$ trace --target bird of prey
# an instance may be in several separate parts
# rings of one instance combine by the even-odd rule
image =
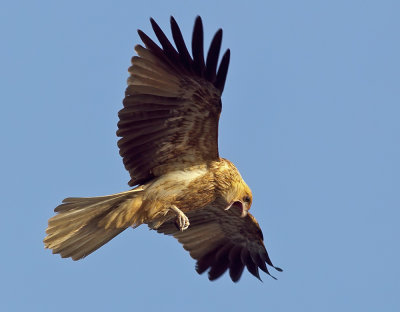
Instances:
[[[132,58],[129,73],[128,84],[119,117],[117,136],[121,137],[118,143],[123,162],[131,177],[129,184],[133,189],[124,192],[106,196],[85,198],[67,198],[55,209],[56,215],[49,219],[44,245],[55,253],[77,260],[86,257],[126,229],[144,224],[160,233],[174,236],[197,262],[196,271],[200,274],[208,270],[209,280],[215,280],[228,270],[231,278],[235,282],[239,281],[245,266],[251,274],[260,279],[259,269],[269,274],[267,265],[281,271],[278,267],[273,266],[263,242],[263,234],[255,218],[248,212],[252,203],[252,193],[235,166],[228,160],[220,157],[218,149],[218,124],[221,111],[221,97],[226,79],[230,57],[228,48],[217,67],[222,39],[222,29],[218,30],[213,38],[205,59],[203,49],[203,25],[199,15],[195,21],[192,40],[192,56],[188,51],[179,27],[172,16],[170,21],[174,46],[154,20],[150,19],[152,27],[159,42],[160,46],[139,29],[139,35],[144,44],[135,46],[137,55]]]

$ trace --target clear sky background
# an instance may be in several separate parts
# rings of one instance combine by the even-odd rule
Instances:
[[[400,225],[400,34],[400,1],[195,1],[55,1],[3,1],[0,5],[1,192],[0,203],[1,255],[0,310],[5,311],[360,311],[400,311]],[[263,274],[263,284],[246,272],[238,284],[232,283],[227,275],[214,282],[209,282],[206,275],[199,276],[194,270],[195,262],[173,238],[157,234],[144,227],[126,231],[95,253],[79,262],[61,258],[44,249],[42,241],[48,219],[62,199],[69,196],[96,196],[127,190],[129,177],[118,154],[116,131],[117,113],[121,108],[130,59],[139,40],[136,29],[140,28],[154,37],[148,20],[151,15],[168,34],[170,14],[175,16],[188,42],[196,15],[201,15],[204,21],[206,48],[218,27],[224,30],[223,49],[231,48],[232,58],[224,94],[219,138],[221,154],[235,163],[252,189],[254,197],[252,211],[262,227],[270,255],[274,263],[284,269],[276,281]]]

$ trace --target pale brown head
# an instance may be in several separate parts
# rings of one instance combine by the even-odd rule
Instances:
[[[252,193],[250,189],[243,179],[242,179],[237,183],[235,183],[232,187],[231,192],[228,193],[227,200],[229,204],[226,210],[230,209],[233,206],[241,207],[240,208],[242,212],[242,217],[246,216],[248,211],[251,207],[252,203]]]

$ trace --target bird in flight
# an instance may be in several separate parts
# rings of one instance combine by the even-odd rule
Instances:
[[[44,245],[64,258],[81,259],[98,249],[127,228],[147,224],[149,228],[176,238],[197,262],[196,271],[201,274],[208,270],[209,280],[215,280],[228,270],[232,281],[238,282],[245,268],[260,280],[259,269],[270,275],[267,265],[281,271],[278,267],[273,266],[263,242],[263,234],[255,218],[248,212],[252,203],[252,193],[235,166],[228,160],[220,157],[218,149],[218,124],[221,111],[221,96],[225,84],[230,58],[230,49],[224,53],[218,67],[218,61],[222,39],[222,29],[218,30],[213,38],[205,59],[203,48],[203,25],[199,15],[195,21],[192,40],[192,56],[188,51],[179,27],[174,18],[170,19],[174,47],[154,20],[150,19],[152,27],[159,42],[160,46],[139,29],[139,35],[144,44],[134,46],[138,56],[133,56],[129,70],[128,85],[119,118],[117,135],[122,138],[117,142],[123,162],[131,177],[129,185],[135,188],[128,191],[107,196],[83,198],[68,197],[55,209],[56,215],[49,219]]]

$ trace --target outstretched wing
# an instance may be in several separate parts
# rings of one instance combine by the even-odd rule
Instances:
[[[214,280],[220,277],[223,273],[229,269],[229,273],[232,281],[237,282],[240,278],[246,266],[249,272],[261,280],[259,274],[258,268],[270,275],[266,265],[267,264],[279,271],[283,271],[280,268],[273,266],[263,242],[263,234],[256,220],[249,212],[246,217],[241,217],[241,208],[234,206],[228,210],[221,209],[220,207],[210,206],[203,209],[186,213],[190,221],[190,225],[188,229],[181,232],[177,228],[173,220],[166,222],[157,229],[158,233],[163,233],[167,235],[173,235],[183,246],[185,250],[189,251],[191,257],[197,260],[196,270],[200,275],[209,269],[208,276],[210,280]]]
[[[132,58],[132,65],[129,69],[130,75],[123,104],[124,108],[120,111],[117,135],[122,137],[118,143],[125,167],[129,171],[131,178],[129,185],[139,184],[173,169],[201,163],[218,158],[218,123],[221,110],[221,96],[225,82],[229,63],[230,51],[226,51],[217,71],[218,60],[222,39],[222,29],[218,30],[211,43],[206,60],[203,54],[203,28],[201,18],[197,16],[194,27],[192,42],[192,58],[187,49],[180,30],[175,20],[171,16],[171,30],[176,47],[175,49],[155,21],[151,19],[153,29],[162,47],[160,47],[141,31],[137,30],[145,46],[137,45],[135,49],[138,55]]]

